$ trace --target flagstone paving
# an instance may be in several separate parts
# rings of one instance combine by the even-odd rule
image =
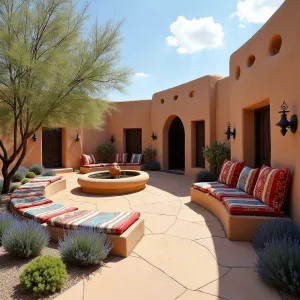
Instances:
[[[59,296],[58,300],[76,299],[94,300],[98,299],[113,300],[151,299],[160,300],[215,300],[219,299],[240,300],[265,299],[276,300],[280,298],[276,290],[270,288],[263,284],[255,273],[256,254],[250,243],[228,241],[224,231],[218,219],[204,209],[190,202],[189,194],[193,178],[159,172],[149,172],[150,178],[148,185],[144,190],[136,193],[120,196],[96,196],[83,193],[77,183],[78,174],[73,173],[64,175],[67,181],[67,189],[52,196],[52,200],[69,205],[74,205],[81,209],[88,209],[106,211],[139,211],[145,222],[145,235],[128,258],[109,257],[105,266],[88,278],[83,279],[77,284]]]

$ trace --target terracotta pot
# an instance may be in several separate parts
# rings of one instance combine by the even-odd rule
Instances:
[[[121,174],[121,170],[120,166],[116,163],[113,163],[109,170],[109,172],[110,176],[115,177],[120,176]]]

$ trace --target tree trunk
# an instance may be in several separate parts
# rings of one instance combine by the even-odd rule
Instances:
[[[8,169],[8,164],[7,166],[4,162],[2,169],[2,173],[4,181],[3,184],[2,194],[6,194],[9,193],[11,180],[11,176],[9,176]]]

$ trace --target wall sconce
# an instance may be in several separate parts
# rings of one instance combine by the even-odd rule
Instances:
[[[151,137],[153,141],[157,139],[157,136],[154,132],[153,130],[152,133]]]
[[[37,137],[35,131],[32,137],[32,139],[35,143],[37,141]]]
[[[283,104],[281,106],[281,111],[278,112],[281,114],[281,120],[275,124],[281,128],[281,130],[280,131],[283,136],[285,136],[288,130],[287,131],[288,127],[292,133],[295,133],[297,131],[298,123],[297,115],[292,115],[290,121],[287,120],[287,114],[285,114],[291,111],[287,111],[288,107],[288,106],[284,101]]]
[[[227,140],[230,140],[231,135],[232,136],[234,140],[236,137],[236,129],[234,128],[232,132],[231,130],[231,126],[230,122],[228,122],[227,129],[225,133],[226,137],[227,135]]]
[[[80,140],[80,138],[79,134],[77,134],[75,140],[77,142],[81,141]]]
[[[110,139],[111,143],[114,143],[116,139],[114,139],[116,138],[112,135]]]

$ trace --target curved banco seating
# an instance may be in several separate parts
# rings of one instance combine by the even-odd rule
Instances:
[[[43,177],[34,179],[29,183],[22,185],[14,191],[11,197],[10,208],[13,214],[17,215],[20,219],[33,219],[39,222],[48,229],[53,241],[58,241],[58,239],[63,237],[66,232],[70,230],[75,230],[80,227],[89,228],[97,228],[102,230],[107,233],[113,244],[111,254],[127,257],[132,251],[139,241],[144,235],[144,220],[140,218],[140,213],[136,212],[102,212],[96,211],[80,210],[76,207],[72,207],[53,202],[48,197],[66,188],[66,180],[59,176]]]
[[[101,163],[99,164],[93,164],[82,166],[80,168],[80,173],[86,174],[87,173],[95,172],[100,171],[108,171],[110,168],[112,164],[110,163]],[[146,169],[146,165],[137,163],[118,163],[119,167],[120,165],[121,170],[131,170],[142,171]]]

